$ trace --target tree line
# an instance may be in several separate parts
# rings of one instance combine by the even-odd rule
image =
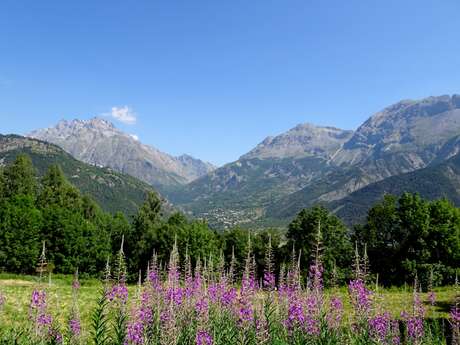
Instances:
[[[268,247],[272,249],[275,271],[279,273],[298,263],[305,272],[320,245],[326,281],[339,284],[350,278],[353,265],[357,258],[369,266],[370,277],[385,285],[399,285],[413,280],[416,274],[421,281],[443,284],[452,283],[458,271],[460,260],[460,211],[447,200],[428,201],[415,194],[404,194],[400,197],[388,196],[370,209],[365,224],[349,229],[333,214],[321,205],[302,210],[289,225],[287,231],[272,229],[252,231],[238,227],[220,232],[210,229],[205,221],[189,219],[181,213],[163,215],[161,200],[155,193],[149,193],[135,216],[129,219],[122,213],[111,214],[104,212],[88,195],[83,195],[69,183],[59,166],[52,165],[43,177],[39,179],[28,155],[19,155],[14,163],[0,170],[0,270],[15,273],[33,273],[44,241],[47,250],[48,268],[58,273],[72,273],[78,268],[83,274],[98,276],[104,269],[108,260],[115,256],[123,239],[128,268],[133,280],[139,270],[144,271],[154,251],[160,263],[166,264],[173,244],[177,243],[183,263],[188,256],[194,265],[197,261],[226,270],[231,264],[236,274],[241,274],[248,251],[255,257],[255,267],[261,277]]]

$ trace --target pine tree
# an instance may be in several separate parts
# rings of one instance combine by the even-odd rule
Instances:
[[[4,178],[4,193],[6,197],[11,197],[17,195],[28,195],[35,198],[37,193],[38,188],[35,169],[29,156],[21,154],[16,159],[12,165],[6,167],[3,174]]]

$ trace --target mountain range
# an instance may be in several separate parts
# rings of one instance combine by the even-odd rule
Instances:
[[[197,215],[205,217],[217,226],[228,226],[245,223],[252,224],[260,222],[270,224],[289,220],[301,209],[317,203],[329,204],[336,203],[356,191],[372,183],[440,163],[459,153],[460,147],[460,95],[428,97],[419,101],[407,100],[394,104],[373,115],[355,131],[346,131],[333,128],[308,125],[300,125],[281,135],[267,138],[253,150],[236,161],[218,169],[188,184],[180,193],[170,196],[171,200]]]
[[[79,160],[94,165],[108,167],[120,172],[134,176],[150,184],[162,193],[169,188],[174,188],[192,181],[197,178],[202,176],[215,169],[213,165],[187,155],[175,157],[165,153],[153,147],[142,144],[135,136],[119,131],[111,122],[98,117],[88,120],[60,121],[56,126],[31,132],[26,136],[50,142],[59,146]]]
[[[389,107],[374,115],[365,122],[343,146],[330,163],[339,169],[325,175],[313,183],[281,200],[267,209],[268,213],[276,218],[292,216],[302,208],[317,202],[331,203],[344,198],[351,193],[373,183],[389,177],[418,170],[444,161],[460,152],[460,95],[449,96],[431,97],[418,101],[403,101]]]
[[[448,96],[429,97],[421,100],[405,100],[392,105],[373,115],[356,130],[344,130],[332,127],[321,127],[310,124],[301,124],[282,134],[268,137],[236,161],[218,168],[189,156],[174,157],[142,143],[102,119],[63,121],[54,127],[32,132],[29,136],[54,143],[82,161],[111,168],[135,176],[152,185],[173,203],[191,215],[206,218],[214,227],[227,227],[239,224],[256,226],[284,224],[301,209],[320,202],[346,218],[355,213],[358,220],[363,212],[354,212],[352,205],[360,204],[357,200],[375,200],[362,193],[383,194],[370,191],[389,189],[381,186],[392,181],[392,193],[403,192],[411,173],[417,173],[449,162],[460,153],[460,95]],[[429,174],[441,174],[435,168]]]

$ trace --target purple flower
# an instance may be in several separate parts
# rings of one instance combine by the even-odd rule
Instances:
[[[209,306],[207,300],[204,298],[200,298],[202,299],[198,300],[195,306],[195,308],[196,312],[200,315],[204,315],[207,314]]]
[[[458,325],[456,326],[460,326],[460,307],[456,306],[454,306],[451,310],[450,315],[450,319],[452,323]]]
[[[310,295],[309,295],[306,300],[306,306],[308,314],[314,316],[319,316],[321,309],[321,300],[314,294]]]
[[[213,340],[211,335],[207,332],[203,330],[201,330],[196,333],[196,345],[211,345],[213,344]]]
[[[152,310],[150,306],[151,295],[150,295],[149,291],[143,291],[141,295],[140,304],[140,305],[136,311],[135,309],[135,317],[141,322],[145,325],[149,324],[153,321],[153,317]]]
[[[79,320],[77,319],[72,319],[70,320],[69,321],[69,327],[70,333],[74,336],[78,337],[80,335],[81,331],[81,325]]]
[[[401,312],[400,315],[401,319],[403,320],[407,320],[409,317],[409,313],[408,315],[407,310],[406,312],[405,310]]]
[[[319,322],[321,311],[321,296],[317,292],[308,296],[306,300],[306,312],[304,324],[305,329],[307,334],[315,336],[319,335],[320,331],[320,326],[319,328],[320,322]]]
[[[293,298],[290,302],[288,309],[288,313],[287,318],[284,323],[288,330],[292,331],[296,326],[300,326],[304,325],[306,318],[304,312],[304,310],[302,304],[299,300]]]
[[[51,315],[45,314],[40,314],[37,319],[37,324],[42,327],[49,326],[52,324],[52,319]]]
[[[312,336],[318,336],[320,333],[320,324],[319,320],[309,315],[307,315],[305,319],[304,326],[306,333]]]
[[[239,322],[241,323],[245,323],[253,321],[254,317],[253,308],[252,310],[252,305],[248,303],[246,303],[241,306],[239,310]]]
[[[144,331],[144,327],[142,323],[140,322],[131,322],[133,323],[129,323],[127,329],[125,345],[140,345],[144,343],[143,333]]]
[[[152,320],[153,322],[153,317],[151,308],[147,305],[142,305],[139,309],[137,315],[139,321],[146,325],[151,324]]]
[[[269,272],[264,272],[263,285],[265,288],[269,290],[273,290],[275,287],[275,276],[273,273]]]
[[[419,317],[411,317],[406,321],[407,327],[408,335],[411,339],[415,341],[419,340],[423,337],[424,333],[423,319]]]
[[[42,291],[38,290],[34,290],[32,293],[30,305],[30,308],[37,309],[39,310],[45,308],[46,306],[46,293],[43,289]]]
[[[72,288],[76,290],[78,290],[80,287],[80,281],[79,283],[78,279],[74,279],[72,283]]]
[[[371,303],[371,298],[372,292],[366,288],[364,281],[360,279],[350,281],[349,286],[349,293],[351,297],[351,302],[355,310],[358,314],[362,316],[366,314],[370,311]]]
[[[194,276],[193,283],[193,288],[195,291],[199,291],[201,289],[202,281],[201,275],[200,272],[196,272]]]
[[[223,293],[221,299],[221,303],[222,305],[227,307],[231,306],[234,302],[237,296],[237,290],[234,288],[229,288]]]
[[[310,266],[309,275],[311,286],[310,288],[315,291],[321,291],[323,288],[323,278],[322,280],[323,272],[323,268],[321,264],[322,263],[317,262],[317,263]]]
[[[127,302],[128,298],[128,290],[125,284],[123,283],[119,283],[121,284],[116,284],[112,286],[112,288],[109,292],[107,298],[111,301],[120,302],[124,304]]]
[[[327,319],[328,327],[333,330],[337,330],[340,326],[342,320],[343,314],[343,304],[341,299],[337,297],[332,297],[330,301],[330,307],[329,312],[326,317]]]
[[[164,324],[170,321],[171,320],[171,316],[169,312],[170,311],[163,311],[162,313],[161,311],[160,317],[160,321],[163,325]]]
[[[245,276],[247,275],[244,275],[242,280],[241,293],[244,294],[249,294],[253,293],[256,288],[256,284],[257,285],[253,275]]]
[[[406,322],[406,326],[408,335],[412,340],[417,343],[424,335],[424,322],[423,322],[425,314],[425,309],[420,299],[420,297],[417,291],[414,291],[413,300],[413,306],[412,315],[404,311],[401,314],[402,319]]]
[[[373,317],[368,320],[369,327],[372,338],[378,342],[385,343],[391,332],[391,321],[390,316],[387,312],[383,314],[379,314]]]
[[[45,336],[52,337],[59,343],[59,335],[61,338],[62,343],[62,336],[52,328],[52,324],[53,320],[51,315],[47,313],[47,309],[46,292],[43,290],[39,290],[35,289],[32,293],[30,302],[29,307],[29,315],[34,324],[35,329],[38,334],[43,337]]]
[[[180,273],[176,266],[174,265],[172,265],[169,270],[168,273],[168,281],[171,286],[177,286],[179,285]]]
[[[54,339],[54,343],[61,344],[63,343],[63,337],[61,333],[56,329],[54,328],[50,328],[49,332],[49,336],[53,341]]]
[[[173,302],[174,304],[178,306],[182,304],[184,295],[184,290],[181,288],[169,288],[166,292],[166,298],[169,302]]]
[[[217,302],[221,294],[221,286],[218,285],[220,284],[211,284],[208,288],[208,294],[210,299],[213,303]]]
[[[413,308],[413,312],[414,316],[418,317],[423,319],[425,315],[425,308],[420,298],[420,296],[418,293],[414,293]]]
[[[147,278],[150,284],[153,289],[158,290],[160,287],[160,281],[158,273],[156,270],[151,270],[148,275],[148,278]]]

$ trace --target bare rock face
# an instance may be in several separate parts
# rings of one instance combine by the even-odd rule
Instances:
[[[458,141],[453,143],[460,135],[460,96],[449,96],[431,97],[418,101],[403,101],[386,108],[369,118],[354,134],[333,159],[333,163],[340,166],[357,166],[366,174],[370,182],[375,182],[387,177],[423,168],[434,162],[447,159],[457,153],[459,148]]]
[[[422,164],[428,164],[436,157],[438,149],[450,139],[460,134],[460,95],[449,96],[431,97],[418,101],[403,101],[384,109],[367,120],[356,132],[334,159],[334,163],[356,165],[395,154],[419,154]],[[419,167],[416,161],[415,169]]]
[[[202,161],[191,156],[186,154],[182,155],[174,158],[180,163],[180,174],[186,178],[189,182],[194,180],[207,174],[215,170],[217,167],[210,163]]]
[[[258,158],[262,159],[273,158],[285,158],[319,157],[329,159],[333,156],[352,135],[353,131],[343,130],[331,127],[321,127],[306,123],[298,125],[287,132],[275,137],[268,137],[261,143],[248,153],[241,157],[243,159]]]
[[[215,167],[210,164],[189,156],[174,157],[160,151],[153,147],[143,144],[134,137],[115,128],[113,124],[104,119],[98,118],[86,120],[61,121],[54,127],[32,131],[28,136],[56,144],[81,161],[99,166],[109,167],[113,169],[136,177],[156,187],[161,191],[165,188],[185,184],[215,169]]]

